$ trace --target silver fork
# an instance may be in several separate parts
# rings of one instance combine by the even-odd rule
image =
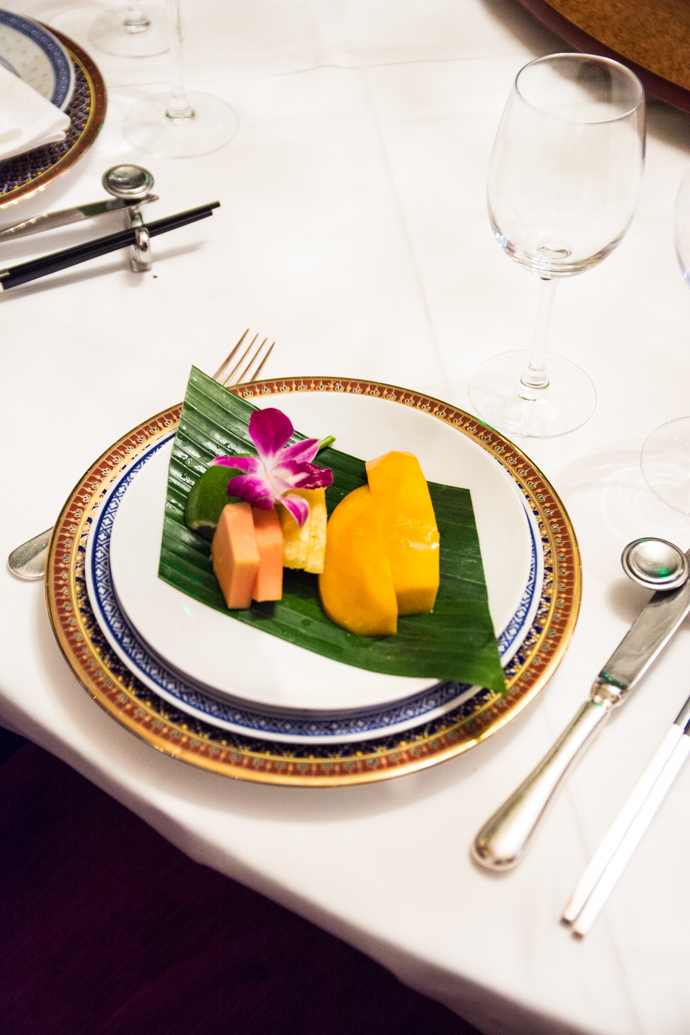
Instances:
[[[257,379],[275,345],[275,341],[264,351],[268,341],[267,337],[257,346],[259,335],[255,335],[228,372],[228,368],[244,344],[249,333],[248,328],[228,355],[214,375],[214,379],[224,386],[229,387]],[[27,580],[36,580],[44,577],[48,548],[53,529],[51,527],[14,549],[9,555],[7,563],[11,572],[20,578]]]

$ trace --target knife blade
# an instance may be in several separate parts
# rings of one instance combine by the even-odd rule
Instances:
[[[112,198],[101,202],[72,207],[51,213],[42,214],[4,228],[0,232],[0,241],[13,240],[47,230],[64,226],[96,217],[105,213],[130,208],[136,205],[141,205],[158,200],[158,196],[150,194],[141,199],[126,199]]]
[[[575,937],[585,937],[655,815],[672,784],[690,753],[690,699],[689,697],[609,829],[577,884],[572,896],[561,917],[561,923],[570,929]]]
[[[684,585],[671,592],[657,592],[652,596],[619,645],[602,668],[597,679],[602,684],[618,690],[621,698],[630,692],[658,655],[690,610],[690,579]],[[690,550],[686,554],[690,560]]]
[[[529,776],[485,824],[476,836],[471,850],[474,859],[480,866],[493,871],[504,871],[513,867],[520,861],[547,809],[564,783],[566,776],[603,726],[613,709],[624,701],[690,611],[690,579],[684,585],[671,592],[658,592],[653,595],[617,648],[602,668],[593,685],[590,696],[558,740]]]

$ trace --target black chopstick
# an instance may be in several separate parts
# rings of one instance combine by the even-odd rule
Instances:
[[[136,230],[146,228],[151,238],[177,228],[210,216],[215,208],[221,205],[217,201],[203,206],[170,216],[147,224],[143,224],[109,235],[27,262],[0,271],[0,290],[6,290],[110,252],[135,244]]]

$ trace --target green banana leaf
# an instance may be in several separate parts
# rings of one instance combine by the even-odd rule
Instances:
[[[193,366],[170,461],[159,576],[175,588],[238,621],[335,660],[375,672],[473,684],[504,693],[505,685],[490,613],[470,490],[428,482],[440,534],[440,587],[433,613],[398,618],[398,635],[371,638],[354,635],[331,622],[321,608],[317,576],[285,568],[283,599],[274,603],[253,604],[249,610],[228,611],[211,566],[209,542],[187,528],[183,519],[185,502],[190,489],[215,456],[256,453],[247,428],[254,408]],[[318,463],[333,470],[333,484],[325,491],[329,514],[345,495],[366,482],[365,462],[329,446],[318,455]],[[295,433],[294,441],[306,437]]]

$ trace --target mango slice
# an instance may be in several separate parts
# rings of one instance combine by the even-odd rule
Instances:
[[[301,496],[309,503],[310,509],[309,515],[302,529],[286,508],[280,504],[277,508],[284,539],[283,565],[288,568],[301,569],[317,574],[323,571],[325,553],[327,514],[324,488],[312,490],[299,489],[291,490],[293,494]]]
[[[417,458],[409,452],[392,451],[366,463],[368,483],[374,503],[381,514],[386,548],[388,553],[399,611],[401,615],[421,614],[432,611],[439,586],[439,534],[428,487]]]
[[[319,578],[319,590],[324,611],[332,621],[353,633],[364,636],[397,634],[397,620],[398,610],[391,568],[386,549],[380,515],[368,487],[363,485],[350,493],[340,502],[331,515],[327,528],[324,569]]]

